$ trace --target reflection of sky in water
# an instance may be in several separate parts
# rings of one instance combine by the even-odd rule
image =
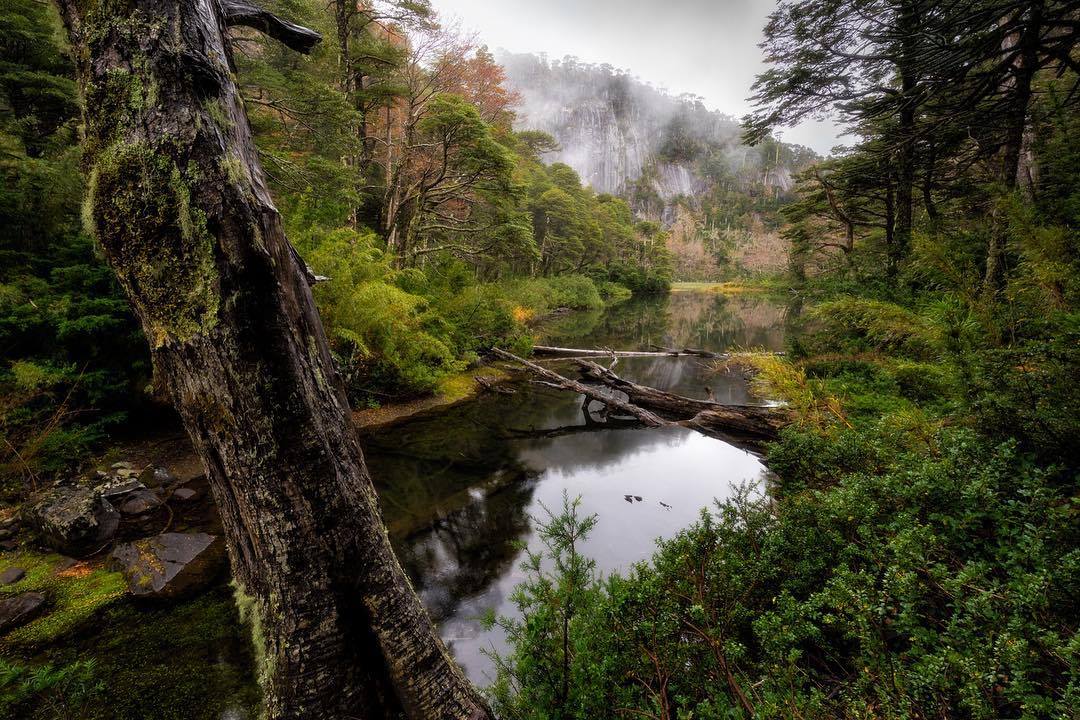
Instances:
[[[756,457],[725,442],[677,427],[656,429],[601,429],[585,426],[579,397],[528,383],[511,396],[488,394],[466,404],[377,433],[365,443],[389,525],[397,531],[396,550],[457,658],[476,683],[490,682],[490,662],[480,650],[492,646],[504,650],[499,631],[483,632],[477,619],[490,609],[507,616],[515,611],[508,598],[521,579],[519,542],[539,548],[530,518],[560,509],[563,491],[582,498],[582,512],[598,514],[599,522],[583,549],[605,574],[650,558],[658,537],[669,537],[696,520],[701,510],[742,484],[760,484],[765,470]],[[647,348],[649,344],[690,346],[719,351],[735,346],[782,347],[782,308],[758,298],[735,303],[721,296],[691,293],[619,305],[605,314],[565,319],[563,333],[552,328],[546,342],[576,347]],[[621,358],[615,370],[631,380],[701,398],[709,385],[721,403],[754,403],[740,377],[713,374],[700,358]],[[569,374],[574,366],[559,361],[548,366]],[[642,501],[626,502],[625,495],[640,496]]]
[[[557,512],[561,505],[563,491],[582,499],[581,512],[600,516],[598,524],[582,547],[582,552],[595,560],[601,573],[625,569],[652,556],[657,537],[665,537],[697,520],[702,508],[710,506],[716,498],[728,497],[735,485],[759,482],[763,469],[756,457],[729,444],[680,428],[615,430],[585,435],[562,437],[524,448],[520,457],[529,467],[543,467],[526,514],[533,517],[545,517],[543,506]],[[489,646],[504,649],[500,631],[483,632],[475,618],[492,607],[498,614],[511,615],[515,610],[508,597],[523,578],[519,558],[494,583],[461,602],[456,613],[442,623],[443,632],[456,657],[477,683],[488,682],[489,661],[479,651]],[[532,530],[523,539],[535,551],[542,546]],[[642,497],[642,501],[626,502],[627,495]],[[616,458],[610,454],[615,446],[623,450]]]

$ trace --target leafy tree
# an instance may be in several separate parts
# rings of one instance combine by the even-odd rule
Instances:
[[[109,269],[97,257],[91,240],[82,232],[79,209],[84,186],[76,143],[78,112],[72,68],[56,38],[60,24],[51,7],[28,0],[11,0],[0,7],[0,224],[0,398],[0,430],[4,440],[0,455],[0,476],[4,494],[18,494],[26,483],[37,484],[45,477],[76,466],[135,405],[150,375],[143,342]]]

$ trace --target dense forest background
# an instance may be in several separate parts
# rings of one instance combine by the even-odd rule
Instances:
[[[291,241],[321,281],[316,296],[355,404],[369,407],[432,392],[441,380],[475,362],[478,353],[496,344],[523,350],[529,343],[528,325],[559,309],[596,309],[638,293],[665,292],[672,279],[717,279],[758,263],[775,275],[781,207],[793,201],[790,174],[817,158],[811,151],[767,138],[753,148],[739,144],[737,123],[702,106],[699,99],[669,97],[611,69],[567,60],[544,67],[545,92],[601,93],[625,135],[648,135],[647,147],[635,149],[622,137],[601,152],[641,155],[638,165],[604,193],[594,192],[564,160],[577,150],[572,137],[534,114],[515,114],[523,106],[537,106],[520,67],[532,56],[517,57],[520,94],[484,45],[453,27],[442,25],[427,2],[378,2],[354,7],[282,0],[271,9],[321,32],[325,39],[309,57],[296,54],[253,31],[236,30],[233,43],[239,77],[267,176]],[[68,50],[54,10],[31,0],[12,0],[4,8],[3,205],[3,351],[4,443],[0,456],[11,494],[36,478],[73,467],[112,432],[158,412],[155,385],[138,330],[79,215],[87,181],[80,168],[79,107]],[[563,139],[533,128],[545,125]]]
[[[1080,419],[1080,87],[1076,3],[1041,0],[789,0],[770,17],[763,47],[770,66],[754,87],[757,111],[743,121],[744,139],[781,161],[773,129],[828,111],[836,114],[855,141],[826,160],[799,164],[792,188],[770,194],[722,174],[688,207],[710,232],[765,213],[785,242],[790,320],[802,326],[784,357],[742,353],[717,366],[717,372],[749,372],[762,396],[783,399],[798,417],[766,454],[777,479],[765,499],[746,495],[716,507],[626,576],[599,578],[577,544],[601,518],[581,517],[572,499],[543,526],[549,557],[530,556],[517,598],[521,619],[498,618],[514,644],[490,693],[501,717],[690,717],[1070,718],[1080,706]],[[677,273],[713,270],[671,254],[664,211],[684,201],[652,197],[655,185],[628,187],[625,197],[594,192],[569,165],[544,161],[560,144],[544,131],[514,129],[516,98],[491,54],[476,41],[440,24],[427,3],[281,0],[274,9],[321,32],[326,40],[306,59],[242,29],[233,38],[237,74],[287,233],[318,281],[315,293],[354,403],[372,405],[428,392],[494,345],[526,352],[531,322],[561,308],[595,309],[635,293],[664,292]],[[32,0],[4,0],[0,5],[0,435],[0,489],[8,502],[79,466],[112,437],[161,412],[144,340],[83,222],[79,124],[94,99],[76,97],[71,59],[52,7]],[[706,174],[724,150],[702,142],[689,118],[667,127],[660,159],[688,163]],[[142,102],[153,98],[154,87],[135,87]]]
[[[744,120],[747,140],[760,140],[774,128],[830,112],[855,139],[848,147],[798,173],[794,202],[781,209],[790,256],[790,321],[800,326],[784,359],[748,352],[717,364],[717,372],[750,372],[763,396],[784,399],[800,418],[766,452],[777,479],[763,498],[748,491],[703,513],[700,523],[661,545],[655,557],[628,573],[600,578],[580,543],[604,517],[586,515],[571,497],[542,523],[546,552],[529,555],[515,599],[522,619],[492,617],[514,641],[493,690],[500,713],[512,718],[631,716],[653,718],[1070,718],[1080,706],[1080,463],[1080,332],[1080,119],[1076,4],[1063,2],[925,2],[921,0],[789,0],[772,12],[762,46],[770,66],[753,87],[757,110]]]
[[[362,407],[433,391],[439,380],[475,361],[477,352],[496,343],[521,348],[528,344],[527,324],[558,308],[593,309],[631,294],[666,291],[672,274],[661,225],[636,218],[625,199],[594,193],[567,165],[543,163],[541,154],[557,146],[545,133],[512,130],[516,95],[505,87],[503,73],[486,49],[452,28],[442,28],[427,3],[391,2],[349,9],[286,0],[275,9],[322,32],[326,39],[310,57],[299,56],[252,31],[238,31],[234,39],[237,68],[264,164],[291,240],[322,281],[317,298],[354,398]],[[9,498],[40,479],[74,467],[113,432],[155,412],[155,387],[143,339],[112,276],[99,256],[79,214],[87,182],[80,167],[80,110],[69,53],[54,9],[32,0],[13,0],[2,5],[0,143],[4,189],[0,203],[0,327],[3,446],[0,464]]]

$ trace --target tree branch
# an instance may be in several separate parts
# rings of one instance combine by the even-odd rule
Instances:
[[[319,33],[307,28],[286,21],[258,6],[245,0],[220,0],[220,7],[227,26],[243,26],[252,28],[282,43],[291,49],[307,55],[322,39]]]

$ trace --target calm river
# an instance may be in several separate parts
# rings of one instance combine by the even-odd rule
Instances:
[[[378,431],[365,438],[365,450],[401,560],[456,657],[477,684],[489,684],[493,671],[483,649],[506,649],[499,630],[483,631],[479,618],[486,612],[513,615],[512,590],[522,579],[523,546],[539,549],[534,519],[560,507],[564,491],[581,499],[584,514],[596,513],[600,521],[582,550],[596,560],[599,572],[622,570],[651,556],[657,538],[668,537],[695,520],[701,509],[741,485],[761,486],[767,472],[756,456],[731,444],[679,428],[643,429],[598,429],[585,423],[579,396],[529,383],[518,383],[514,395],[487,394],[457,407]],[[722,351],[734,347],[780,350],[784,340],[785,311],[781,301],[758,295],[728,296],[702,292],[678,292],[665,297],[632,300],[599,313],[579,313],[551,322],[541,333],[545,345],[649,350],[651,344]],[[741,377],[715,374],[701,358],[622,358],[615,370],[628,379],[691,396],[704,397],[709,386],[719,402],[754,403]],[[570,366],[556,361],[548,367],[573,372]]]

